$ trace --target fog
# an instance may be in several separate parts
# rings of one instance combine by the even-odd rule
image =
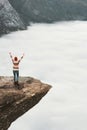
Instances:
[[[4,36],[0,39],[0,53],[1,57],[0,64],[0,75],[8,76],[12,75],[12,63],[8,53],[11,52],[15,56],[21,57],[22,53],[25,53],[25,57],[20,64],[20,76],[30,76],[41,80],[41,81],[52,85],[52,88],[46,96],[34,107],[14,122],[8,130],[87,130],[87,22],[76,21],[74,22],[63,22],[52,24],[32,24],[32,26],[29,26],[28,30],[15,32]]]

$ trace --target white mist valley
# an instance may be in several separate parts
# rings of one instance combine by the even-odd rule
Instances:
[[[20,66],[20,75],[23,76],[30,76],[39,79],[44,82],[52,85],[52,89],[49,92],[38,104],[25,114],[14,122],[9,129],[10,130],[87,130],[87,22],[77,21],[73,22],[63,22],[52,24],[31,24],[33,25],[28,28],[29,29],[24,31],[20,31],[6,35],[0,38],[0,53],[1,57],[0,64],[0,75],[7,76],[13,75],[12,74],[12,64],[9,56],[9,52],[12,52],[13,55],[16,55],[20,57],[25,52],[25,56],[23,60],[21,61]]]

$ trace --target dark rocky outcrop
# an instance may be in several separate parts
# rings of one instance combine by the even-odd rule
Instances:
[[[50,85],[42,83],[42,82],[36,79],[29,77],[21,77],[20,80],[19,90],[16,85],[15,87],[13,84],[13,80],[12,77],[0,77],[0,130],[7,130],[13,121],[14,121],[19,117],[24,114],[24,113],[30,109],[40,101],[42,97],[46,95],[46,94],[49,90],[51,87]]]
[[[25,29],[25,28],[24,24],[20,18],[18,13],[16,11],[11,5],[8,0],[0,0],[0,35],[6,33],[11,32],[9,31],[14,31],[20,29]]]
[[[50,23],[60,21],[77,20],[87,20],[87,0],[0,0],[0,33],[8,33],[10,31],[21,29],[25,29],[29,24],[31,22],[41,22]]]
[[[9,1],[19,14],[20,16],[26,23],[30,21],[31,22],[47,22],[47,23],[59,21],[74,20],[87,20],[87,0],[18,0],[20,1],[16,0],[9,0]]]

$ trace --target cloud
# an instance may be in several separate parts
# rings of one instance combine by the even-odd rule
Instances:
[[[31,28],[30,26],[27,31],[21,31],[10,34],[5,36],[0,39],[0,50],[2,58],[1,61],[0,69],[1,75],[12,75],[11,61],[10,60],[8,53],[11,50],[14,55],[18,55],[20,57],[23,52],[25,53],[25,56],[23,60],[20,65],[20,75],[24,75],[31,76],[35,77],[47,83],[50,83],[53,87],[49,93],[43,98],[43,100],[32,109],[20,118],[13,123],[9,129],[10,130],[20,130],[18,129],[25,130],[78,130],[87,129],[86,121],[87,117],[86,111],[87,107],[87,81],[86,83],[87,77],[87,71],[86,73],[87,67],[87,22],[83,22],[77,21],[75,22],[69,22],[50,24],[51,25],[45,24],[32,24]]]

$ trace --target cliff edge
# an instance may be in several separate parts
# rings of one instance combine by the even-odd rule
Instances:
[[[40,101],[42,97],[44,97],[49,90],[50,90],[51,86],[47,84],[43,83],[39,80],[29,77],[20,77],[20,79],[19,90],[16,85],[15,87],[13,83],[13,78],[11,77],[0,77],[0,130],[7,130],[13,121],[14,121],[19,117],[29,110],[30,109]]]

